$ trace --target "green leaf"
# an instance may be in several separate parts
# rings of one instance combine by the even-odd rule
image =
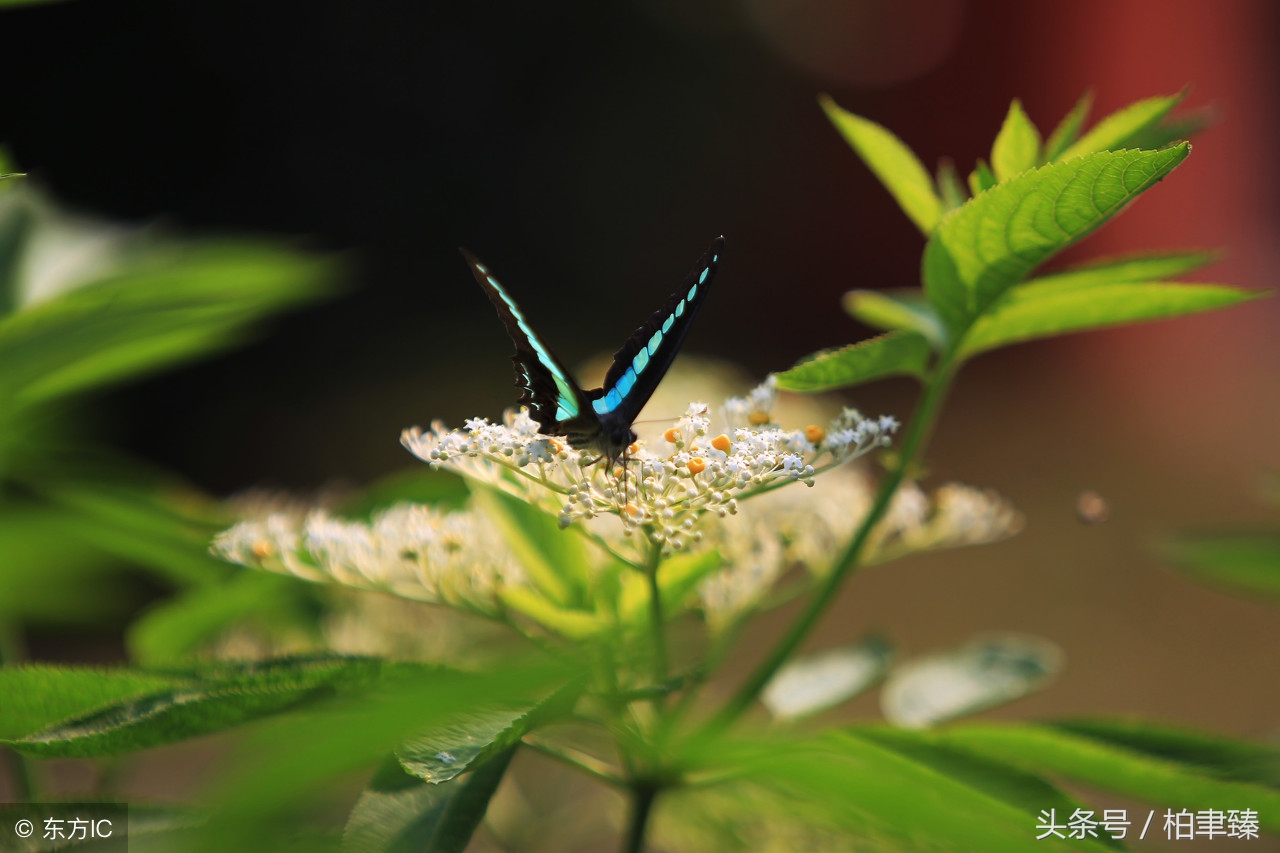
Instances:
[[[1105,258],[1034,278],[1019,287],[1028,287],[1051,283],[1063,288],[1081,288],[1112,283],[1165,280],[1205,267],[1218,259],[1218,253],[1206,251],[1187,251],[1183,252],[1157,252]]]
[[[820,104],[835,127],[891,194],[905,213],[926,236],[931,232],[942,216],[944,204],[935,191],[931,177],[921,162],[905,144],[884,127],[840,108],[829,96],[819,97]]]
[[[141,484],[77,481],[63,477],[51,482],[35,482],[31,487],[65,510],[68,530],[84,541],[130,563],[147,568],[159,576],[182,585],[216,583],[228,577],[233,570],[208,552],[211,538],[226,526],[227,520],[212,512],[209,502],[201,496],[163,484]],[[197,513],[207,510],[203,518]]]
[[[1038,130],[1026,114],[1019,100],[1014,99],[994,143],[991,155],[991,165],[997,179],[1003,181],[1011,178],[1037,165],[1040,159],[1041,136]]]
[[[521,724],[534,707],[531,703],[518,706],[471,712],[410,740],[397,750],[397,758],[404,771],[417,778],[433,784],[448,782],[495,753],[505,751],[520,742],[528,727]]]
[[[562,636],[581,641],[593,640],[611,630],[613,623],[599,613],[565,607],[550,601],[537,590],[518,586],[508,586],[498,589],[498,596],[506,607],[531,619]]]
[[[1154,152],[1130,151],[1102,152],[1042,167],[997,185],[947,216],[930,239],[924,252],[923,276],[928,299],[953,331],[960,332],[987,310],[1004,292],[1050,256],[1095,230],[1175,168],[1189,153],[1189,145]]]
[[[579,609],[586,606],[590,580],[590,568],[586,548],[581,538],[561,529],[555,516],[499,490],[475,481],[467,480],[475,501],[495,524],[534,585],[551,603]]]
[[[968,200],[969,196],[958,176],[954,162],[948,158],[943,158],[940,162],[937,172],[936,179],[939,195],[943,202],[943,212],[945,213],[962,205]]]
[[[0,318],[10,313],[17,307],[19,299],[18,288],[23,256],[34,222],[34,217],[26,204],[17,204],[6,210],[0,207]],[[0,194],[7,188],[7,182],[0,182]],[[0,172],[4,164],[0,163]]]
[[[435,471],[420,465],[382,478],[353,499],[339,507],[338,512],[344,517],[368,520],[377,512],[399,503],[410,503],[431,505],[446,509],[459,509],[463,507],[469,494],[466,483],[461,477],[445,471]]]
[[[225,584],[200,586],[153,607],[131,625],[127,635],[127,644],[131,657],[140,664],[151,666],[175,661],[189,655],[233,625],[256,618],[269,619],[273,624],[301,622],[301,614],[292,612],[298,609],[297,579],[262,572],[244,571]]]
[[[1220,779],[1256,783],[1272,788],[1280,788],[1280,748],[1271,744],[1255,743],[1168,727],[1146,720],[1064,720],[1051,724],[1052,728],[1142,753],[1157,758],[1195,767],[1202,772]]]
[[[880,680],[888,667],[893,655],[891,646],[882,638],[870,637],[858,643],[792,659],[780,669],[763,691],[761,697],[763,703],[776,718],[795,719],[814,714],[841,704],[858,695]]]
[[[1162,120],[1185,97],[1185,91],[1173,95],[1142,100],[1109,115],[1063,151],[1058,159],[1065,160],[1093,153],[1133,147],[1137,137]]]
[[[89,714],[62,721],[19,738],[7,738],[0,742],[26,754],[48,757],[90,757],[121,754],[224,730],[252,719],[294,707],[307,700],[329,695],[337,688],[367,685],[378,677],[381,664],[375,659],[330,657],[282,659],[239,667],[221,667],[201,676],[197,670],[177,673],[166,689],[105,706]]]
[[[1092,91],[1086,91],[1075,105],[1054,129],[1044,146],[1043,161],[1050,162],[1060,159],[1062,153],[1075,142],[1092,106],[1093,96]]]
[[[963,339],[961,351],[965,357],[1018,342],[1141,321],[1170,318],[1226,307],[1257,298],[1260,294],[1219,285],[1158,282],[1142,282],[1092,286],[1082,290],[1061,288],[1053,284],[1024,286],[1013,289],[1000,299],[989,313],[976,321]]]
[[[1004,763],[984,758],[936,742],[930,734],[878,726],[857,726],[846,730],[849,735],[877,744],[1010,806],[1030,816],[1038,815],[1043,809],[1055,809],[1064,819],[1080,807],[1079,803],[1041,777],[1019,770]],[[1106,832],[1099,832],[1099,843],[1124,850],[1124,845],[1114,841]]]
[[[891,290],[856,290],[847,292],[843,298],[844,308],[851,316],[872,327],[890,331],[900,329],[918,332],[925,337],[934,349],[941,350],[947,343],[947,330],[929,303],[922,290],[917,288],[903,288]]]
[[[84,625],[115,614],[123,614],[143,603],[120,581],[123,569],[119,562],[78,537],[76,525],[63,513],[24,504],[0,503],[0,616],[25,621]]]
[[[896,725],[907,728],[923,728],[1015,700],[1043,688],[1061,667],[1062,653],[1048,641],[1016,635],[995,635],[975,640],[953,649],[908,661],[895,667],[881,691],[881,708],[886,718]]]
[[[503,777],[516,750],[513,746],[490,758],[466,776],[438,784],[427,783],[390,768],[379,775],[361,795],[350,815],[344,832],[343,849],[349,853],[462,853],[483,818],[492,797]]]
[[[658,583],[663,613],[668,620],[683,614],[685,603],[699,582],[722,567],[725,563],[717,550],[678,554],[664,560],[658,567]],[[618,614],[622,620],[633,625],[647,623],[650,604],[650,587],[648,579],[640,572],[630,572],[624,578]]]
[[[1129,147],[1148,149],[1158,149],[1178,141],[1187,140],[1201,132],[1214,123],[1215,116],[1211,107],[1185,113],[1168,115],[1152,126],[1134,136],[1129,143]]]
[[[211,787],[210,801],[214,808],[210,821],[189,839],[193,851],[279,849],[297,834],[289,817],[328,801],[324,796],[350,781],[353,775],[376,766],[402,742],[475,708],[521,703],[546,694],[573,677],[566,664],[533,657],[513,656],[480,673],[470,674],[444,669],[402,665],[391,668],[372,690],[345,701],[299,709],[296,713],[257,722],[221,761],[227,769]],[[454,781],[466,785],[467,776]]]
[[[1162,553],[1172,563],[1200,580],[1248,593],[1260,593],[1280,597],[1280,537],[1272,533],[1236,534],[1189,536],[1175,538],[1163,544]]]
[[[0,706],[0,739],[17,740],[66,720],[85,716],[101,710],[173,688],[175,680],[167,676],[120,669],[53,666],[49,665],[0,666],[0,694],[4,699]]]
[[[426,782],[437,784],[447,782],[519,743],[526,733],[570,712],[582,692],[582,682],[576,679],[538,702],[524,702],[470,710],[435,727],[401,745],[395,753],[402,770]]]
[[[926,370],[930,349],[923,335],[909,331],[895,331],[837,349],[818,352],[802,360],[790,369],[776,375],[778,387],[791,391],[814,392],[834,390],[893,375],[912,375],[920,378]]]
[[[1086,786],[1134,798],[1162,807],[1188,808],[1192,810],[1244,808],[1257,810],[1264,831],[1280,832],[1280,791],[1264,786],[1209,777],[1198,768],[1044,726],[1005,724],[956,727],[934,735],[938,742],[1007,763],[1031,772],[1066,778]]]
[[[250,322],[268,313],[322,295],[330,276],[328,265],[321,261],[250,242],[222,242],[154,250],[120,273],[60,295],[0,319],[0,399],[4,405],[31,405],[160,369],[238,340]]]
[[[998,184],[996,177],[984,160],[980,158],[976,161],[975,169],[969,175],[968,182],[971,193],[974,197]]]
[[[1031,853],[1035,851],[1104,850],[1100,842],[1048,838],[1037,842],[1034,830],[1036,813],[1025,810],[1024,801],[1009,793],[1016,780],[1013,771],[998,769],[995,762],[960,767],[960,758],[945,767],[943,754],[911,757],[902,742],[883,745],[856,732],[840,731],[804,740],[744,745],[740,755],[731,746],[717,747],[743,778],[774,791],[792,817],[805,824],[840,826],[845,830],[844,840],[859,839],[867,849],[902,851],[983,851],[987,853]],[[989,773],[985,789],[971,784],[984,768]]]

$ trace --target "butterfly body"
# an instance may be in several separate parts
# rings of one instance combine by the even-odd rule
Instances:
[[[536,333],[522,311],[485,264],[464,250],[464,255],[476,279],[496,309],[515,345],[516,385],[523,391],[519,401],[546,435],[564,435],[574,448],[594,450],[612,462],[623,456],[637,436],[630,427],[675,358],[715,276],[723,246],[723,237],[715,239],[681,286],[619,349],[600,389],[584,390]]]

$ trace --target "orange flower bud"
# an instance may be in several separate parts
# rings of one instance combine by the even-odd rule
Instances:
[[[688,463],[688,468],[692,474],[698,474],[702,472],[706,469],[706,462],[700,458],[691,458]]]
[[[810,425],[805,427],[804,432],[806,439],[812,443],[816,444],[821,442],[825,437],[826,433],[824,429],[816,425]]]
[[[728,452],[731,447],[731,442],[728,436],[724,434],[722,434],[712,439],[711,443],[712,447],[722,452]]]
[[[766,424],[770,422],[770,416],[767,412],[759,411],[752,411],[748,417],[749,423],[754,426],[758,426]]]
[[[676,443],[680,437],[680,431],[673,427],[666,430],[663,435],[665,440],[670,443]]]

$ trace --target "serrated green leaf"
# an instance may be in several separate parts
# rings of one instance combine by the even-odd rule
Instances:
[[[967,201],[969,197],[968,193],[960,181],[954,162],[948,158],[943,158],[939,164],[936,177],[936,181],[939,195],[943,202],[943,214],[959,207]]]
[[[1051,284],[1064,289],[1081,288],[1113,283],[1168,280],[1180,275],[1202,268],[1216,262],[1219,254],[1209,251],[1144,253],[1100,259],[1029,280],[1018,288]]]
[[[48,665],[0,666],[0,721],[0,739],[11,740],[20,739],[66,720],[88,715],[94,712],[173,688],[176,682],[172,677],[116,668],[67,667]]]
[[[1050,256],[1095,230],[1175,168],[1189,153],[1188,144],[1156,152],[1106,151],[1044,166],[997,185],[947,216],[927,243],[924,255],[923,278],[929,300],[952,331],[959,333],[990,308],[1002,294]]]
[[[946,346],[947,331],[929,303],[922,290],[918,288],[870,291],[866,290],[848,291],[842,301],[846,312],[867,325],[888,331],[903,329],[917,332],[924,336],[935,350],[940,350]]]
[[[1051,283],[1029,284],[1009,290],[988,312],[974,323],[962,341],[961,352],[966,357],[1013,343],[1135,322],[1176,317],[1226,307],[1256,298],[1260,294],[1219,285],[1158,282],[1142,282],[1094,285],[1081,289]]]
[[[968,177],[970,192],[974,197],[991,188],[997,184],[996,177],[985,161],[980,158],[976,161],[975,168]]]
[[[994,143],[991,153],[991,165],[997,180],[1007,180],[1037,165],[1040,160],[1041,137],[1038,130],[1026,114],[1019,100],[1014,98]]]
[[[891,194],[902,209],[924,234],[928,235],[937,224],[943,213],[944,204],[935,191],[931,177],[916,155],[900,140],[884,127],[840,108],[829,96],[819,97],[820,104],[835,127]]]
[[[1081,804],[1039,776],[1022,771],[1003,763],[978,756],[937,743],[930,734],[880,726],[857,726],[846,730],[850,735],[892,750],[913,761],[1032,816],[1038,815],[1041,810],[1053,809],[1066,820]],[[1106,832],[1100,832],[1098,842],[1114,848],[1124,849],[1124,845],[1114,840]]]
[[[1185,97],[1185,91],[1174,95],[1147,99],[1136,102],[1109,115],[1063,151],[1058,159],[1065,160],[1093,153],[1133,147],[1135,138],[1162,120]]]
[[[1141,800],[1160,807],[1188,808],[1194,811],[1208,809],[1255,809],[1264,831],[1280,832],[1280,791],[1260,785],[1212,778],[1193,767],[1044,726],[1006,724],[962,726],[934,734],[939,742],[1013,765],[1029,772],[1065,778],[1090,787]]]
[[[221,667],[217,678],[195,677],[195,671],[178,672],[167,688],[101,708],[87,715],[66,720],[17,738],[7,738],[0,742],[26,754],[48,757],[89,757],[122,754],[220,731],[331,693],[335,688],[371,683],[379,676],[380,662],[372,658],[330,658],[283,659],[236,668]]]
[[[567,664],[536,657],[515,656],[477,674],[405,665],[397,666],[370,691],[346,701],[301,709],[286,716],[258,721],[221,762],[229,769],[210,787],[210,801],[214,808],[209,824],[190,837],[192,851],[219,851],[249,849],[280,850],[297,833],[288,818],[302,809],[313,809],[324,793],[375,766],[404,741],[475,708],[517,704],[547,694],[574,677]]]
[[[1043,162],[1051,162],[1057,160],[1065,150],[1075,142],[1092,106],[1093,96],[1092,91],[1086,91],[1079,100],[1057,125],[1044,145]]]
[[[724,562],[717,550],[678,554],[663,561],[658,568],[658,581],[663,613],[669,618],[680,615],[686,600],[700,581],[723,566]],[[650,604],[650,588],[648,579],[639,572],[630,572],[624,577],[619,606],[619,618],[625,622],[632,624],[647,622]]]
[[[408,777],[403,780],[376,780],[361,795],[350,815],[343,836],[343,850],[349,853],[462,853],[482,820],[492,797],[508,767],[517,748],[510,747],[488,759],[466,776],[438,784],[432,784]]]
[[[819,392],[848,387],[888,376],[903,375],[924,376],[930,352],[928,343],[922,334],[910,331],[895,331],[837,349],[816,353],[802,360],[790,369],[775,375],[778,387],[788,390],[806,392]]]
[[[1280,748],[1272,744],[1255,743],[1169,727],[1147,720],[1083,720],[1060,720],[1049,725],[1060,730],[1194,768],[1220,779],[1261,784],[1271,788],[1280,788]]]
[[[1247,593],[1260,593],[1280,597],[1280,535],[1272,533],[1240,533],[1235,534],[1184,536],[1168,540],[1161,548],[1164,557],[1178,567],[1200,580]]]
[[[588,603],[590,568],[586,548],[581,538],[561,529],[556,517],[499,490],[475,481],[467,480],[473,497],[499,529],[506,543],[541,594],[554,604],[574,608],[585,607]]]
[[[526,730],[516,724],[535,707],[532,703],[519,706],[479,710],[450,721],[408,741],[397,750],[397,758],[405,772],[426,782],[437,784],[450,781],[468,770],[478,759],[509,748],[519,742]]]

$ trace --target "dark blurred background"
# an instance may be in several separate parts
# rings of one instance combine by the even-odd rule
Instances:
[[[464,244],[491,263],[551,343],[572,364],[613,349],[671,290],[713,236],[727,235],[726,265],[687,349],[737,362],[757,378],[813,350],[868,335],[837,308],[845,289],[916,285],[922,238],[817,109],[819,92],[897,132],[932,167],[945,154],[965,173],[987,151],[1012,97],[1019,97],[1045,134],[1087,88],[1096,92],[1095,119],[1136,99],[1192,87],[1187,107],[1212,106],[1218,119],[1174,176],[1064,260],[1158,248],[1225,247],[1227,257],[1200,278],[1255,288],[1273,288],[1280,262],[1280,179],[1275,151],[1280,111],[1280,7],[1267,0],[1082,0],[1069,4],[919,0],[728,0],[591,3],[127,2],[76,0],[4,13],[0,139],[41,185],[79,210],[140,223],[160,219],[185,232],[266,232],[346,255],[349,283],[342,298],[274,321],[269,335],[241,351],[98,398],[84,416],[105,437],[219,495],[260,484],[307,489],[338,478],[359,483],[412,463],[396,441],[403,426],[498,413],[513,402],[507,338],[456,252]],[[1257,497],[1262,472],[1280,469],[1280,312],[1274,299],[1210,316],[1026,345],[978,360],[960,380],[930,456],[935,482],[956,479],[1001,490],[1028,514],[1027,532],[1007,544],[910,560],[852,583],[843,617],[829,619],[814,644],[834,643],[880,626],[911,654],[961,641],[981,629],[1029,630],[1064,645],[1069,667],[1053,689],[996,713],[1000,716],[1129,711],[1251,736],[1272,735],[1280,718],[1280,632],[1274,607],[1203,588],[1164,568],[1149,550],[1158,536],[1185,527],[1224,529],[1280,523]],[[872,412],[910,413],[913,387],[889,381],[860,390],[854,402]],[[1088,488],[1108,499],[1112,521],[1087,527],[1075,520],[1076,495]]]

